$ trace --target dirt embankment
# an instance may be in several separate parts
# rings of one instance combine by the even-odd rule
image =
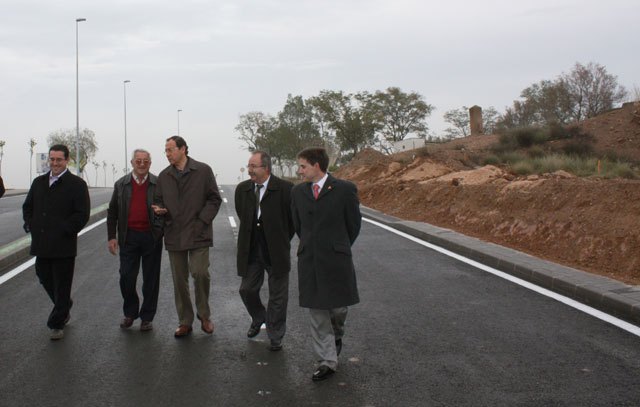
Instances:
[[[522,251],[546,259],[590,272],[607,276],[634,285],[640,285],[640,181],[619,179],[579,178],[562,171],[540,176],[516,177],[503,169],[492,166],[470,168],[465,156],[486,147],[496,139],[493,135],[458,140],[435,148],[428,155],[420,156],[405,153],[397,156],[386,156],[372,150],[363,152],[347,166],[341,168],[336,175],[353,181],[358,185],[361,201],[365,205],[404,219],[422,221]],[[620,155],[634,154],[636,148],[640,152],[640,125],[608,112],[605,125],[592,118],[588,124],[602,149],[621,150]],[[601,134],[612,123],[618,123],[613,132]]]

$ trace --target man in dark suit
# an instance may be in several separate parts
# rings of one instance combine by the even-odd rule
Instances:
[[[236,212],[240,221],[237,252],[237,270],[242,279],[239,293],[252,319],[247,335],[250,339],[258,335],[262,324],[266,322],[267,334],[270,340],[270,350],[277,351],[282,348],[282,341],[286,328],[286,314],[287,310],[290,264],[290,241],[294,233],[291,215],[291,204],[290,195],[293,184],[277,177],[271,173],[271,158],[266,152],[256,151],[250,157],[247,168],[250,179],[239,184],[235,191],[235,202]],[[260,290],[263,284],[265,270],[268,275],[269,298],[266,310],[260,298]]]
[[[72,302],[70,296],[74,270],[75,258],[77,254],[77,235],[88,222],[90,214],[90,200],[87,185],[81,178],[74,175],[67,169],[69,150],[65,145],[52,145],[49,151],[50,172],[36,178],[33,182],[23,205],[24,230],[31,233],[31,245],[30,254],[36,256],[35,270],[40,282],[54,304],[46,325],[51,329],[50,339],[55,340],[63,339],[65,326],[69,319]]]
[[[3,196],[5,192],[5,188],[2,177],[0,175],[0,197],[2,197]]]
[[[324,148],[308,148],[298,153],[298,173],[305,182],[295,186],[292,191],[292,213],[295,229],[300,241],[297,253],[298,257],[299,296],[300,306],[309,309],[313,348],[319,362],[319,366],[311,378],[315,381],[325,380],[337,370],[337,358],[341,351],[348,306],[358,303],[359,299],[351,248],[359,233],[361,224],[361,217],[356,186],[351,182],[337,179],[327,173],[329,158]]]

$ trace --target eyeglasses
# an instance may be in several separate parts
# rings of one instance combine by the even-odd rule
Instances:
[[[67,160],[63,158],[59,158],[49,157],[48,161],[54,163],[52,162],[59,163]]]
[[[263,165],[255,165],[251,164],[246,166],[247,169],[253,169],[266,167]]]
[[[138,165],[142,165],[142,164],[146,165],[150,163],[150,160],[146,159],[137,159],[133,161]]]

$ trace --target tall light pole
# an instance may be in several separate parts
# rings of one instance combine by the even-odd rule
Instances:
[[[126,98],[126,84],[131,82],[129,81],[131,80],[124,80],[123,84],[124,90],[124,145],[125,167],[125,174],[128,173],[127,152],[128,151],[127,144],[127,122],[126,117],[127,119]]]
[[[177,132],[178,137],[180,134],[180,112],[183,110],[179,109],[177,111],[177,125],[178,123]]]
[[[79,65],[78,48],[78,27],[80,22],[86,21],[86,18],[77,18],[76,21],[76,157],[77,175],[80,175],[80,145],[79,122],[79,92],[78,69]]]

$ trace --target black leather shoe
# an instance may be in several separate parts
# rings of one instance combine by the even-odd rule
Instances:
[[[124,329],[131,327],[134,321],[134,319],[129,317],[124,317],[120,324],[120,327]]]
[[[269,350],[272,351],[280,351],[282,348],[282,341],[280,340],[271,340],[270,343]]]
[[[313,382],[314,381],[321,381],[326,379],[336,372],[335,371],[327,366],[325,365],[321,365],[314,373],[312,377]]]
[[[250,327],[247,332],[247,336],[248,338],[252,338],[256,336],[260,333],[260,329],[263,322],[258,322],[260,323],[252,323]]]
[[[335,339],[336,352],[337,356],[339,356],[341,352],[342,348],[342,339],[337,339],[336,341]]]

